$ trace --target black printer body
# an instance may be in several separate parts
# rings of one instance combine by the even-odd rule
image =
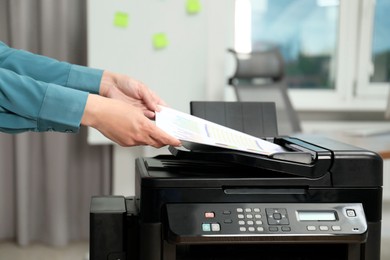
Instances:
[[[136,162],[136,196],[131,198],[113,196],[92,198],[91,215],[90,260],[128,260],[132,259],[151,260],[198,259],[305,259],[358,259],[373,260],[380,259],[382,196],[382,160],[376,153],[320,137],[301,136],[273,138],[273,142],[310,154],[311,161],[307,162],[296,156],[285,156],[267,157],[231,151],[192,152],[171,148],[172,155],[163,155],[152,158],[139,158]]]

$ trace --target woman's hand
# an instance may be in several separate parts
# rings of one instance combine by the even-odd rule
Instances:
[[[122,98],[116,99],[108,98],[97,95],[89,94],[83,116],[81,122],[84,125],[93,127],[99,131],[109,139],[122,146],[149,145],[158,148],[167,145],[180,146],[180,141],[177,139],[167,134],[156,126],[153,122],[144,115],[143,111],[140,106],[130,104],[121,100],[125,96],[119,96]],[[120,95],[120,92],[115,92],[115,94]]]
[[[151,90],[147,86],[140,82],[126,75],[111,72],[107,71],[104,71],[101,82],[99,94],[105,97],[114,99],[121,100],[138,108],[142,110],[145,116],[151,119],[155,118],[155,111],[158,111],[158,105],[164,105],[166,104]]]

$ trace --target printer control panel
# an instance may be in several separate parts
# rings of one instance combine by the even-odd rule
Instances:
[[[264,241],[268,239],[284,241],[295,240],[303,241],[315,238],[319,241],[341,240],[348,241],[354,240],[365,241],[367,225],[363,208],[361,204],[297,203],[264,203],[260,204],[252,203],[230,203],[210,204],[167,204],[167,217],[171,238],[177,241],[190,241],[215,238],[219,241],[228,240],[234,240],[234,238]]]

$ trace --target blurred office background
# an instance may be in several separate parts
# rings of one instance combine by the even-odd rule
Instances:
[[[0,0],[0,40],[16,48],[24,49],[74,63],[125,73],[146,83],[174,108],[188,112],[190,100],[238,100],[234,90],[227,82],[235,67],[235,61],[227,50],[232,49],[243,54],[276,49],[281,53],[284,63],[284,79],[293,108],[297,112],[302,132],[327,135],[349,141],[356,145],[365,145],[370,137],[389,142],[390,129],[388,103],[390,72],[390,20],[386,17],[390,10],[389,0],[199,0],[156,0],[148,1],[114,0],[109,1],[95,0]],[[168,151],[144,147],[125,148],[114,145],[94,130],[82,128],[78,135],[26,133],[12,136],[0,133],[0,259],[84,259],[88,250],[89,201],[91,196],[105,194],[134,195],[134,159],[140,156],[151,156]],[[384,163],[384,184],[383,245],[390,243],[390,172],[389,162]],[[383,259],[390,259],[389,249],[382,245]]]
[[[88,240],[89,224],[88,220],[89,204],[89,197],[95,194],[108,194],[110,186],[110,148],[106,146],[89,146],[86,141],[87,129],[82,129],[78,135],[64,135],[56,133],[26,133],[15,135],[0,134],[0,239],[13,241],[19,245],[24,246],[37,242],[52,246],[66,246],[70,241]],[[73,63],[85,65],[87,60],[86,39],[86,2],[77,0],[67,1],[48,1],[42,0],[14,1],[0,0],[0,40],[15,48],[23,49]]]

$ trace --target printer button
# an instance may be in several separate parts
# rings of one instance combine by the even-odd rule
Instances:
[[[247,231],[246,230],[246,227],[240,227],[240,231],[243,232]]]
[[[205,218],[214,218],[215,217],[215,213],[213,212],[205,212],[204,214]]]
[[[329,227],[325,225],[322,225],[318,228],[322,231],[328,231],[329,229]]]
[[[356,217],[356,213],[354,209],[347,209],[346,212],[348,217]]]
[[[219,223],[212,223],[211,226],[211,230],[215,232],[217,232],[221,230],[220,225]]]
[[[231,219],[226,219],[225,218],[224,223],[229,224],[233,223],[233,220]]]
[[[241,220],[237,223],[239,223],[239,225],[245,225],[245,221]]]
[[[277,232],[278,231],[278,227],[269,227],[269,231],[273,232]]]
[[[225,215],[230,215],[231,213],[232,212],[228,210],[224,210],[223,213]]]
[[[249,213],[253,211],[252,210],[251,208],[245,208],[245,212]]]
[[[274,213],[273,216],[274,219],[277,220],[281,220],[282,219],[282,215],[279,213]]]
[[[238,214],[238,218],[240,219],[244,219],[246,217],[242,214]]]
[[[208,223],[203,223],[202,226],[202,231],[208,232],[211,231],[211,225]]]
[[[264,230],[264,228],[262,227],[257,227],[257,231],[259,232],[263,232]]]
[[[316,231],[317,227],[316,229],[316,226],[309,225],[308,227],[307,225],[307,230],[310,231]]]
[[[292,229],[288,226],[285,226],[281,227],[281,230],[284,232],[290,232],[291,230]]]
[[[332,226],[332,230],[335,231],[341,231],[341,226],[335,225],[336,226]]]
[[[262,220],[256,220],[255,224],[256,222],[256,225],[262,225],[263,224]]]
[[[242,213],[243,211],[243,209],[242,208],[238,208],[235,210],[239,213]]]
[[[252,210],[256,213],[259,213],[261,211],[260,208],[255,208]]]

